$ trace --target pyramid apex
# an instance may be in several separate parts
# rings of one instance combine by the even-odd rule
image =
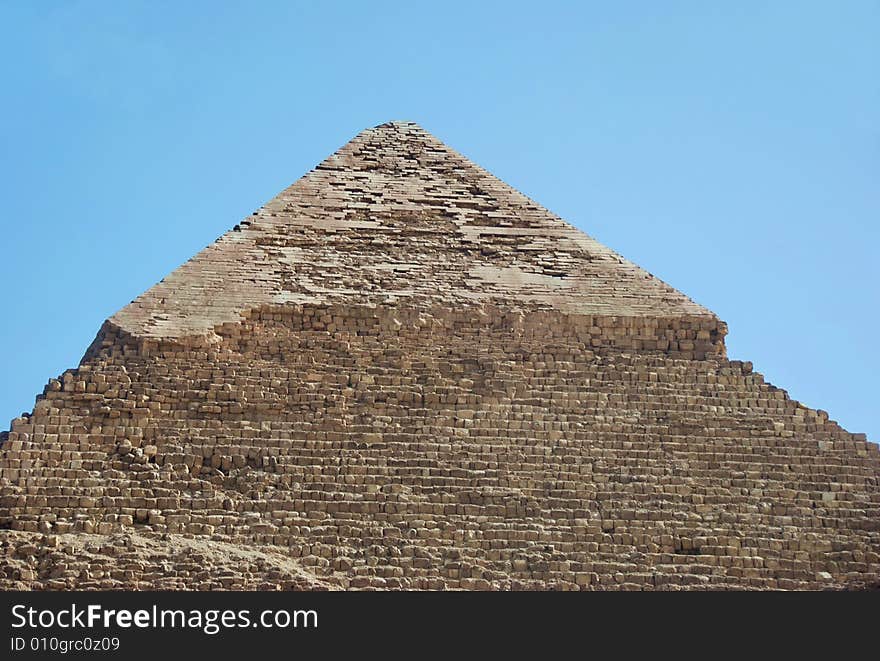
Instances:
[[[419,124],[413,121],[407,120],[390,120],[377,125],[373,128],[422,128]]]
[[[713,313],[607,248],[483,169],[409,120],[391,120],[362,132],[218,240],[110,319],[134,337],[169,338],[203,334],[222,324],[239,322],[254,307],[293,305],[405,305],[453,308],[488,305],[521,310],[555,310],[563,314],[660,318],[702,317],[710,329],[718,323]]]

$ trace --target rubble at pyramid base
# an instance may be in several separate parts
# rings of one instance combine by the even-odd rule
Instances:
[[[107,322],[79,367],[50,382],[30,417],[17,418],[0,451],[0,589],[502,589],[506,590],[853,589],[880,585],[880,449],[793,400],[744,364],[724,357],[724,325],[713,316],[669,317],[582,316],[494,303],[469,307],[298,305],[259,307],[199,338],[137,339]]]

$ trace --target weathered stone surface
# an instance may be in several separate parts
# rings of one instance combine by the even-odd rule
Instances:
[[[529,309],[539,307],[591,315],[613,315],[652,320],[654,328],[660,319],[695,316],[708,334],[703,343],[719,332],[718,319],[710,312],[573,227],[458,154],[413,123],[394,122],[367,130],[109,320],[112,327],[140,338],[173,338],[212,331],[218,324],[239,322],[242,313],[263,306],[291,304],[396,305],[452,308],[492,302]]]
[[[339,590],[333,578],[319,578],[304,570],[285,553],[278,550],[255,550],[203,538],[189,538],[179,535],[132,531],[124,534],[98,535],[80,532],[48,537],[26,532],[6,531],[0,538],[0,557],[4,558],[1,581],[4,589],[84,589],[101,590],[124,589],[149,590]]]
[[[16,419],[0,450],[0,588],[283,589],[819,589],[872,586],[880,583],[880,450],[764,381],[750,364],[725,359],[725,326],[715,315],[585,236],[407,122],[367,130],[252,216],[106,322],[78,368],[50,381],[30,416]]]

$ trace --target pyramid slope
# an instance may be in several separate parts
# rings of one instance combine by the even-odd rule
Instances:
[[[332,303],[365,304],[468,305],[490,302],[504,307],[554,309],[576,314],[715,318],[712,313],[549,212],[449,148],[414,123],[392,122],[364,131],[244,221],[111,318],[113,325],[134,336],[149,338],[175,338],[208,333],[218,325],[237,321],[249,310],[266,305]]]
[[[268,310],[208,350],[179,346],[158,352],[104,351],[49,385],[30,418],[18,419],[0,453],[0,557],[0,588],[221,587],[301,588],[316,585],[353,589],[841,589],[880,585],[880,449],[770,386],[746,364],[719,359],[687,360],[659,351],[623,352],[604,345],[593,352],[576,326],[556,335],[544,319],[525,329],[457,312],[452,326],[436,315],[415,326],[396,309],[339,308]],[[212,561],[224,574],[212,578],[182,550],[189,538],[211,542],[212,551],[252,549],[267,558],[286,557],[314,581],[305,584],[278,565]],[[110,568],[102,549],[131,534],[169,546],[167,555],[133,549]],[[160,581],[154,578],[157,557],[169,565]],[[136,563],[147,572],[124,572]]]

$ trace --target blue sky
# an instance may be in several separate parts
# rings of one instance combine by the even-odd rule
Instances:
[[[412,119],[458,150],[601,241],[718,313],[730,325],[730,357],[753,361],[758,371],[808,405],[824,409],[847,428],[880,441],[877,382],[880,366],[874,335],[880,330],[877,260],[880,235],[880,2],[867,2],[510,2],[425,3],[405,2],[0,2],[0,71],[2,78],[0,182],[3,204],[3,249],[0,261],[0,426],[32,405],[48,379],[76,365],[104,320],[364,128],[392,119]]]

